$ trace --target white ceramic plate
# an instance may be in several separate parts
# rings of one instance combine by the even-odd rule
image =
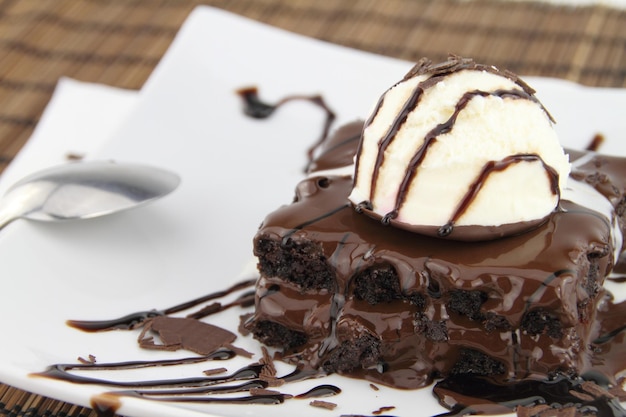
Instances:
[[[0,312],[2,319],[2,342],[0,346],[0,380],[21,388],[74,403],[89,405],[92,398],[109,388],[89,385],[77,385],[31,376],[53,363],[75,362],[78,356],[94,355],[99,363],[181,357],[189,354],[146,351],[136,347],[137,332],[84,333],[65,326],[66,319],[108,319],[139,310],[165,307],[220,289],[250,273],[252,236],[264,215],[278,205],[289,202],[304,163],[304,149],[318,137],[323,114],[308,103],[294,103],[284,107],[270,120],[260,121],[244,117],[235,89],[250,85],[258,86],[262,97],[271,102],[293,93],[321,93],[338,115],[338,124],[364,117],[382,91],[404,75],[412,64],[313,41],[209,8],[198,8],[190,17],[147,85],[135,110],[101,152],[100,157],[157,164],[178,172],[184,178],[180,189],[167,198],[143,209],[82,223],[53,224],[15,223],[0,233],[0,261],[4,289]],[[383,406],[395,406],[390,415],[416,415],[415,405],[419,403],[419,415],[427,416],[444,412],[427,389],[407,392],[384,388],[374,392],[367,382],[335,377],[284,386],[283,391],[296,394],[322,383],[337,384],[344,392],[329,400],[339,404],[333,412],[308,406],[307,400],[291,400],[280,406],[249,406],[164,403],[124,398],[118,413],[131,416],[265,416],[369,414]],[[570,147],[584,147],[596,132],[606,136],[605,152],[626,154],[623,142],[626,123],[621,113],[626,106],[626,91],[585,88],[565,81],[531,78],[531,82],[557,120],[563,142]],[[121,374],[102,373],[103,378],[178,377],[196,375],[213,364],[134,371]],[[230,311],[210,320],[235,330],[240,311]],[[240,337],[234,344],[258,353],[259,348],[253,339]],[[235,360],[216,365],[236,370],[250,360]],[[288,372],[291,368],[280,364],[279,372]]]

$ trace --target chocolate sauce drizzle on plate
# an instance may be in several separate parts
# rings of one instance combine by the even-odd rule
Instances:
[[[283,98],[274,104],[270,104],[260,99],[257,87],[247,87],[236,90],[236,93],[244,100],[244,113],[252,118],[265,119],[271,116],[277,109],[291,101],[308,101],[322,109],[326,116],[321,135],[317,141],[308,149],[307,154],[309,161],[311,161],[316,148],[321,144],[328,135],[335,119],[336,115],[326,103],[322,96],[318,95],[291,95]]]
[[[436,396],[443,402],[453,399],[457,401],[444,405],[452,410],[447,413],[441,414],[436,417],[459,417],[474,414],[480,414],[487,413],[496,414],[512,412],[515,406],[531,407],[542,405],[557,405],[561,408],[570,407],[573,415],[574,409],[583,414],[592,414],[601,417],[623,417],[626,411],[621,405],[618,398],[596,385],[581,378],[571,378],[561,375],[549,380],[527,380],[505,385],[497,384],[487,379],[470,375],[455,375],[447,378],[437,383],[433,389]],[[480,397],[480,405],[465,404],[456,400],[458,396],[475,399]]]
[[[105,331],[117,329],[124,330],[130,330],[141,326],[149,319],[159,316],[166,316],[186,310],[212,300],[224,297],[239,290],[251,287],[255,284],[256,279],[250,279],[238,283],[225,290],[221,290],[165,309],[157,310],[139,311],[115,319],[105,320],[68,320],[66,323],[70,326],[81,330],[90,332]],[[224,305],[217,303],[212,304],[194,313],[189,314],[187,317],[198,319],[220,312],[232,307],[239,306],[245,307],[253,305],[254,301],[254,292],[246,292],[235,301]]]
[[[341,389],[337,387],[332,385],[324,384],[325,385],[320,385],[313,388],[308,391],[301,394],[296,395],[295,398],[302,399],[315,398],[319,398],[333,396],[337,395],[341,393]]]
[[[233,358],[241,352],[227,348],[219,348],[210,354],[179,359],[106,363],[82,360],[77,363],[61,363],[50,365],[45,371],[32,375],[81,384],[96,384],[120,389],[107,392],[92,399],[92,408],[101,416],[113,416],[121,404],[117,398],[122,397],[132,397],[167,402],[247,404],[280,404],[294,396],[265,389],[270,385],[264,374],[267,364],[259,362],[245,366],[229,374],[221,376],[202,376],[145,380],[105,379],[86,375],[100,371],[121,371],[135,369],[164,367],[200,363],[210,361],[225,361]],[[256,280],[245,280],[225,289],[161,310],[139,311],[116,319],[96,321],[68,320],[67,324],[78,329],[89,332],[119,330],[134,330],[140,327],[147,327],[156,318],[169,318],[174,319],[171,315],[229,295],[239,291],[245,291],[234,301],[226,304],[214,303],[202,308],[194,313],[188,314],[186,320],[190,318],[196,320],[235,306],[250,307],[255,294],[245,290],[254,284]],[[341,389],[332,385],[324,384],[315,387],[304,393],[297,395],[296,398],[317,398],[340,394]],[[318,372],[310,372],[296,369],[292,372],[277,379],[286,382],[293,382],[318,376]],[[248,395],[234,397],[223,394],[248,393]],[[179,331],[176,327],[167,330]],[[185,330],[180,330],[183,338]]]

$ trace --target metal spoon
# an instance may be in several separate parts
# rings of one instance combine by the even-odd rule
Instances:
[[[12,186],[0,200],[0,229],[18,218],[42,221],[58,221],[91,218],[106,215],[145,204],[168,194],[178,187],[181,179],[175,174],[163,169],[144,165],[106,161],[70,163],[47,169],[28,176]]]

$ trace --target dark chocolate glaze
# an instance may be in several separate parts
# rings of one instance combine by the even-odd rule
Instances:
[[[626,368],[624,349],[624,317],[626,305],[613,303],[601,286],[614,264],[610,222],[596,212],[568,201],[562,201],[562,209],[551,214],[545,222],[526,233],[486,242],[447,241],[388,227],[359,214],[346,201],[353,185],[351,177],[333,176],[318,177],[315,172],[349,165],[354,161],[346,147],[363,127],[356,121],[338,130],[320,148],[341,149],[340,153],[321,156],[311,164],[310,177],[298,184],[294,202],[267,215],[254,240],[270,240],[293,246],[313,241],[333,271],[337,285],[320,291],[306,290],[278,276],[264,276],[258,281],[255,314],[246,324],[252,329],[257,322],[270,321],[307,335],[307,343],[283,351],[283,359],[306,369],[320,369],[335,347],[368,334],[381,342],[381,352],[377,366],[339,371],[344,374],[402,388],[420,388],[439,378],[451,376],[465,349],[475,350],[500,363],[505,371],[488,379],[515,393],[511,383],[530,380],[543,382],[551,375],[582,375],[598,369],[611,385],[616,385],[618,372]],[[572,172],[572,179],[589,182],[616,207],[623,205],[626,186],[626,161],[621,158],[594,156]],[[396,271],[403,296],[393,301],[371,305],[352,294],[354,276],[368,268],[389,264]],[[478,316],[470,317],[450,309],[451,294],[458,290],[485,293]],[[531,316],[545,319],[546,327],[537,332],[523,325]],[[437,340],[423,328],[444,325],[443,339]],[[452,403],[468,404],[462,393],[448,391],[446,395]],[[426,305],[421,307],[409,301],[410,295],[417,293],[426,296]],[[480,404],[480,398],[490,393],[476,393],[470,405]],[[559,328],[550,332],[550,320],[559,323]],[[582,153],[570,152],[571,161],[581,157]],[[511,402],[502,398],[509,410]],[[551,176],[553,185],[558,178]]]

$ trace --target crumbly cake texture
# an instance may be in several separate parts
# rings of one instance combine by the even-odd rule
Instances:
[[[267,215],[253,241],[261,278],[257,281],[255,313],[245,324],[259,341],[279,349],[283,360],[307,368],[358,377],[401,388],[417,388],[430,384],[434,378],[457,374],[487,375],[505,381],[559,374],[576,375],[591,369],[593,341],[598,336],[595,322],[598,306],[608,298],[602,284],[621,248],[613,247],[612,224],[595,211],[565,200],[543,225],[519,235],[486,242],[445,241],[386,226],[357,212],[346,200],[352,185],[351,177],[332,170],[351,163],[363,124],[357,121],[340,128],[319,147],[308,177],[297,185],[294,201]],[[570,179],[591,184],[616,207],[617,222],[623,223],[626,161],[618,158],[571,153],[572,160],[585,157],[585,162],[575,168]]]

